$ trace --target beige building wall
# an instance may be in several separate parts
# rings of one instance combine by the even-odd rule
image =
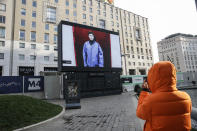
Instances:
[[[159,60],[162,61],[171,61],[175,66],[177,70],[177,72],[196,72],[197,70],[197,52],[196,54],[197,46],[197,37],[192,35],[178,33],[169,36],[163,39],[157,43],[158,48]]]
[[[0,26],[0,28],[4,28],[5,30],[5,37],[0,37],[0,52],[2,56],[3,54],[3,58],[0,59],[0,63],[1,71],[0,69],[1,75],[5,75],[8,76],[10,72],[10,58],[12,54],[11,53],[12,48],[13,30],[13,26],[14,28],[13,22],[14,2],[13,0],[0,0],[0,7],[1,5],[0,12],[1,19],[4,15],[5,19],[5,23],[1,21]]]
[[[56,4],[55,0],[26,0],[26,4],[22,4],[22,0],[16,0],[15,6],[13,7],[11,0],[7,0],[7,8],[11,8],[15,10],[14,15],[15,15],[14,26],[14,43],[25,43],[29,49],[31,44],[47,44],[51,46],[49,47],[58,46],[54,42],[54,35],[57,35],[57,31],[53,30],[57,27],[58,23],[62,20],[64,20],[95,27],[100,27],[100,20],[105,21],[105,29],[114,31],[119,32],[120,36],[121,51],[122,57],[122,66],[124,75],[135,74],[137,75],[142,74],[147,74],[148,70],[153,64],[153,59],[148,23],[148,19],[139,15],[132,13],[114,6],[113,4],[106,3],[95,0],[59,0]],[[50,7],[56,9],[56,22],[47,22],[46,18],[47,16],[47,7]],[[25,31],[25,39],[23,40],[20,39],[20,30]],[[34,41],[31,40],[31,32],[36,32],[36,40]],[[38,55],[43,55],[42,52],[43,48],[32,52]],[[44,38],[45,33],[49,34],[49,43],[45,42]],[[50,56],[56,57],[58,52],[53,50],[52,51]],[[58,65],[53,61],[47,64],[49,67],[51,63],[52,68],[53,67]],[[17,60],[13,59],[13,66],[19,66]],[[32,7],[32,1],[36,1],[38,7]],[[10,31],[5,30],[8,35],[7,39],[11,39]],[[26,10],[26,15],[22,15],[21,12],[22,8]],[[31,62],[24,61],[25,65],[32,66]],[[36,28],[32,28],[32,21],[36,22]],[[25,26],[21,26],[21,20],[25,20]],[[46,24],[49,24],[49,30],[44,29]],[[32,12],[36,12],[36,16],[34,19],[32,16]],[[25,51],[25,55],[32,55],[31,49],[29,54]],[[41,71],[43,68],[36,67],[37,71]],[[15,55],[19,55],[21,53],[21,49],[19,53],[15,52]],[[13,46],[17,49],[18,45]],[[13,74],[17,75],[16,70]],[[76,11],[76,16],[73,15]],[[34,74],[39,74],[38,72]],[[16,56],[13,58],[17,58]],[[10,28],[11,26],[7,27]]]

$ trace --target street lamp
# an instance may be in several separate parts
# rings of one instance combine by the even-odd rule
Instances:
[[[125,65],[125,72],[127,76],[127,72],[126,63],[126,56],[129,56],[129,54],[121,54],[121,57],[124,57]]]

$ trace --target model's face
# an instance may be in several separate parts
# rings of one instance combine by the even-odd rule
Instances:
[[[90,34],[88,35],[90,40],[93,41],[94,39],[94,35],[92,34]]]

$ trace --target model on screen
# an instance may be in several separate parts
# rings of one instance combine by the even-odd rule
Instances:
[[[100,43],[96,42],[96,39],[93,33],[94,32],[90,32],[88,33],[89,41],[87,41],[84,43],[83,50],[83,55],[84,67],[103,67],[104,63],[103,57],[103,53],[102,49],[99,44]]]

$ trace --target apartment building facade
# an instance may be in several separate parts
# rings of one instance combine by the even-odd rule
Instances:
[[[158,48],[159,60],[162,61],[166,61],[164,60],[170,61],[174,64],[177,70],[177,72],[196,72],[197,70],[197,36],[185,34],[177,33],[178,34],[173,34],[163,39],[157,43]]]
[[[22,75],[40,75],[40,71],[53,71],[57,70],[57,31],[57,26],[60,21],[63,20],[86,25],[119,32],[120,38],[122,61],[123,74],[128,75],[147,74],[148,70],[153,65],[153,58],[147,17],[146,18],[114,6],[114,0],[1,0],[0,4],[0,75],[11,75],[15,76]]]

